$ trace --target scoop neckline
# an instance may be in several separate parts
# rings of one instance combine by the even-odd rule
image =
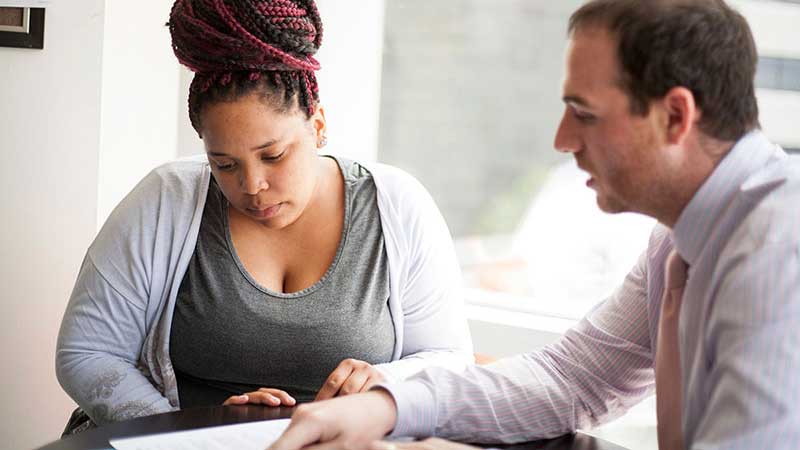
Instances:
[[[319,157],[325,157],[333,159],[336,163],[342,178],[345,188],[345,214],[343,227],[335,256],[328,268],[321,278],[311,285],[299,291],[288,293],[278,292],[265,287],[253,278],[240,259],[233,243],[230,228],[228,214],[229,202],[223,194],[222,211],[223,220],[226,242],[229,252],[241,273],[252,286],[261,292],[276,298],[285,299],[289,299],[298,298],[310,295],[325,285],[337,267],[342,255],[349,233],[351,214],[350,198],[351,194],[347,187],[347,181],[344,168],[341,161],[333,155],[322,155]]]

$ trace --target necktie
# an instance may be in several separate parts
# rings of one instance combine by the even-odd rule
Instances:
[[[665,267],[665,282],[659,322],[659,328],[655,359],[657,426],[659,450],[682,450],[684,446],[682,428],[682,380],[678,331],[678,323],[684,288],[687,277],[687,265],[674,249],[669,255]]]

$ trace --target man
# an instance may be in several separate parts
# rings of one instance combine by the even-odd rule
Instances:
[[[505,359],[486,367],[474,366],[459,374],[431,368],[402,383],[381,386],[365,394],[300,406],[286,432],[271,449],[292,450],[309,445],[322,449],[420,445],[374,443],[388,433],[415,437],[438,436],[465,442],[515,442],[551,437],[608,421],[656,390],[659,444],[662,449],[794,448],[800,440],[800,223],[800,162],[769,142],[760,131],[753,83],[757,54],[747,22],[721,0],[593,0],[571,16],[563,97],[567,107],[555,138],[556,149],[573,154],[579,166],[590,175],[587,185],[596,191],[598,206],[606,212],[635,211],[659,219],[647,249],[619,289],[557,342],[541,351]],[[436,439],[428,447],[459,446]]]

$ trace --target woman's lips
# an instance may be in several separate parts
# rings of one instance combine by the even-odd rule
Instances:
[[[281,208],[283,203],[279,203],[263,209],[251,208],[247,208],[248,213],[253,216],[264,219],[274,217],[278,213]]]

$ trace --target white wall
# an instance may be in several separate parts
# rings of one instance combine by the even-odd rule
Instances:
[[[800,4],[768,0],[734,0],[733,3],[746,18],[751,27],[760,56],[783,58],[800,59],[800,29],[797,25],[800,21]],[[765,89],[758,89],[756,95],[758,100],[761,124],[764,131],[772,140],[785,146],[800,147],[800,131],[797,126],[797,118],[800,114],[800,93],[796,92]]]
[[[0,186],[5,194],[0,201],[3,218],[0,276],[4,313],[0,319],[0,358],[8,368],[0,373],[0,414],[9,420],[0,420],[0,443],[6,448],[32,448],[57,439],[74,405],[57,384],[53,367],[55,343],[60,321],[84,252],[110,211],[147,171],[165,160],[202,151],[202,144],[188,123],[186,96],[191,75],[177,66],[171,51],[166,23],[171,1],[135,2],[96,0],[73,0],[69,2],[51,2],[46,9],[45,50],[0,49]],[[383,16],[383,1],[323,0],[318,1],[326,28],[323,47],[318,56],[324,68],[319,75],[322,97],[329,122],[330,151],[354,158],[375,160],[377,140]]]
[[[169,31],[166,25],[172,1],[131,1],[115,0],[106,2],[105,15],[105,32],[103,41],[101,137],[99,159],[98,228],[104,222],[110,212],[141,178],[153,168],[176,157],[179,79],[178,65],[172,52]]]
[[[329,146],[324,151],[358,160],[373,161],[377,159],[381,73],[383,52],[384,0],[316,0],[324,26],[322,46],[316,56],[322,67],[317,76],[320,87],[321,104],[326,112]],[[202,143],[190,125],[187,110],[188,89],[192,75],[188,70],[182,69],[181,78],[178,147],[180,156],[203,153]]]
[[[57,384],[54,373],[54,348],[61,317],[86,247],[95,233],[97,186],[97,159],[100,135],[100,109],[104,0],[73,0],[69,2],[55,2],[47,9],[44,50],[0,49],[0,167],[2,230],[0,234],[0,278],[2,310],[0,317],[0,356],[4,369],[0,373],[0,446],[7,448],[30,448],[57,439],[73,405]]]
[[[46,9],[44,50],[0,49],[0,136],[2,199],[4,222],[0,268],[4,313],[0,319],[0,356],[10,370],[2,371],[0,389],[2,416],[10,419],[0,421],[0,442],[7,448],[30,448],[57,439],[74,405],[61,389],[54,375],[54,350],[59,324],[82,258],[97,230],[113,207],[149,169],[176,156],[179,72],[171,51],[166,23],[171,3],[77,0],[69,2],[51,2]]]
[[[800,48],[797,44],[796,38],[800,32],[797,26],[800,21],[800,5],[784,1],[766,0],[730,0],[731,4],[746,18],[752,30],[759,54],[776,57],[795,58],[800,58]]]
[[[186,67],[180,66],[179,71],[180,75],[179,80],[180,85],[178,95],[178,116],[177,151],[179,157],[201,154],[204,153],[203,143],[191,125],[188,112],[188,95],[189,89],[193,75]]]
[[[324,27],[323,43],[317,55],[322,67],[318,74],[321,102],[325,110],[328,123],[328,138],[331,152],[360,160],[373,161],[377,159],[381,78],[383,51],[384,0],[317,0]]]

